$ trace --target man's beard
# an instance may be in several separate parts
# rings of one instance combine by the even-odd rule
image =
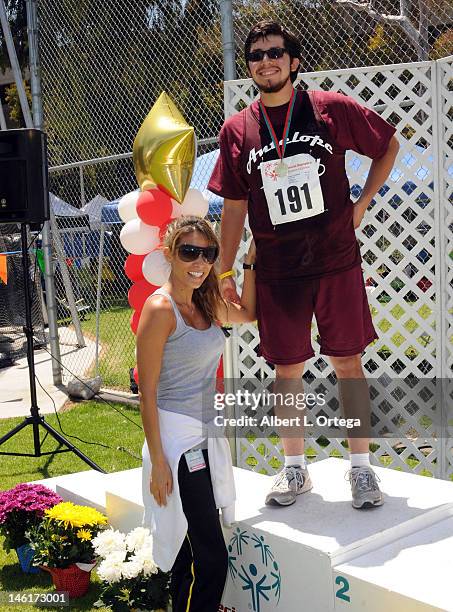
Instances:
[[[284,88],[290,79],[290,74],[286,79],[276,83],[272,85],[263,85],[258,83],[254,80],[255,84],[262,93],[276,93],[280,91],[280,90]]]

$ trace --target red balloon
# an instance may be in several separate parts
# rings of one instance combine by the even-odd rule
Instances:
[[[131,281],[136,282],[144,280],[144,277],[142,271],[142,267],[143,261],[146,255],[138,255],[130,254],[127,258],[124,265],[124,270],[126,275]]]
[[[132,316],[130,322],[130,327],[133,334],[135,335],[137,332],[138,325],[141,313],[141,311],[135,311]]]
[[[135,381],[137,385],[139,385],[139,381],[138,372],[137,366],[135,366],[133,371],[133,375],[134,381]]]
[[[141,311],[146,300],[158,287],[154,285],[149,283],[145,279],[132,285],[128,292],[128,301],[131,308],[137,311]]]
[[[174,197],[166,187],[162,184],[157,184],[156,186],[158,190],[159,190],[166,195],[167,195],[170,197]]]
[[[142,192],[138,198],[136,208],[138,217],[145,223],[151,226],[160,226],[168,220],[172,213],[173,207],[170,196],[158,189],[152,189]]]
[[[224,378],[223,362],[223,358],[221,355],[220,359],[216,374],[216,389],[217,393],[225,393]]]

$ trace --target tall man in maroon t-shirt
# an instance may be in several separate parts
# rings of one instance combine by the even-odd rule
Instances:
[[[300,66],[301,46],[296,37],[275,22],[261,22],[250,31],[245,44],[245,56],[249,73],[260,91],[260,99],[247,108],[226,120],[220,134],[220,156],[207,188],[224,198],[221,228],[221,281],[223,294],[230,299],[238,299],[232,271],[247,212],[257,251],[256,270],[257,304],[261,356],[276,366],[275,393],[301,384],[305,361],[314,356],[311,340],[311,321],[315,314],[321,341],[320,353],[329,356],[338,379],[343,407],[348,417],[360,417],[363,423],[370,419],[369,394],[361,363],[362,350],[377,337],[372,322],[364,285],[359,248],[355,234],[372,199],[389,175],[399,147],[393,128],[375,113],[342,94],[320,91],[296,92],[293,86]],[[266,500],[267,504],[289,505],[295,502],[297,495],[313,488],[305,461],[303,435],[282,434],[286,466],[276,477]],[[364,508],[383,504],[383,498],[369,460],[369,437],[349,438],[351,457],[350,481],[354,508]],[[360,198],[352,204],[345,168],[345,153],[349,148],[372,159],[371,168]]]

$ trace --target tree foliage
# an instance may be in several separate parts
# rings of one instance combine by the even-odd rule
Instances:
[[[450,0],[331,0],[334,4],[355,15],[363,15],[377,23],[386,24],[399,30],[406,43],[410,45],[417,56],[417,60],[428,60],[431,48],[442,32],[453,28],[453,5]]]
[[[8,106],[10,119],[18,126],[24,125],[23,116],[18,92],[16,83],[13,83],[6,87],[5,94],[6,102]],[[29,85],[24,81],[24,86],[29,106],[31,106],[31,91]]]
[[[195,127],[199,138],[219,128],[222,112],[218,93],[223,77],[221,46],[212,47],[211,27],[217,30],[215,43],[220,43],[220,28],[213,23],[219,19],[213,2],[195,0],[185,3],[177,1],[135,2],[124,0],[100,5],[99,0],[85,0],[81,3],[64,0],[55,9],[53,3],[43,0],[41,23],[43,82],[46,122],[59,136],[51,145],[52,160],[58,164],[94,156],[120,153],[131,150],[134,137],[151,106],[163,90],[167,91]],[[216,103],[211,98],[212,91]]]
[[[430,58],[433,60],[437,60],[450,55],[453,55],[453,28],[442,33],[435,41],[430,54]]]
[[[27,27],[26,5],[24,0],[5,0],[5,6],[9,24],[19,63],[22,69],[25,68],[28,62],[28,50]],[[9,59],[3,31],[0,26],[0,70],[4,71],[11,66]]]

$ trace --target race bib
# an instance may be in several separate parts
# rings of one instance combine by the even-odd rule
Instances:
[[[308,154],[300,154],[283,159],[283,164],[279,159],[266,162],[262,162],[260,167],[264,191],[272,224],[277,225],[307,219],[325,212],[324,201],[318,171],[318,164],[315,158]]]

